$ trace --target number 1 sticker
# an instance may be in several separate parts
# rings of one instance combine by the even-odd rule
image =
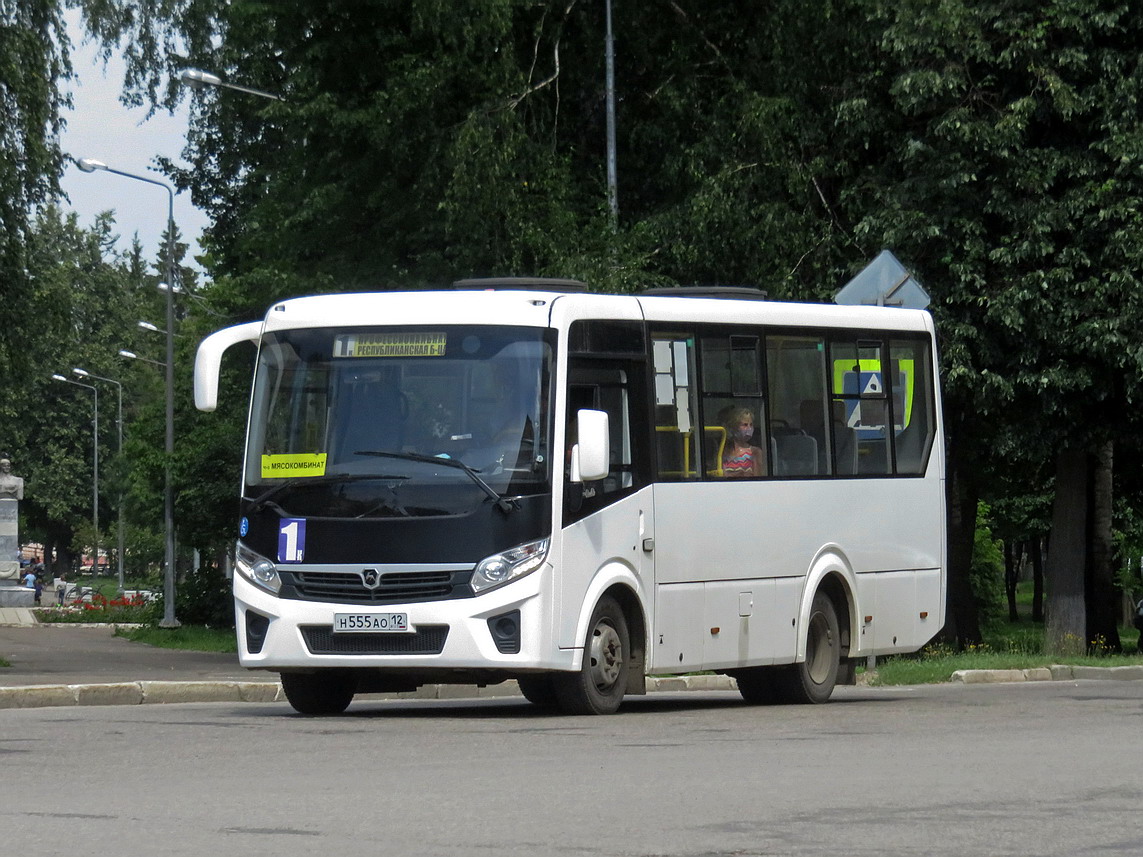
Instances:
[[[278,544],[278,554],[277,558],[279,562],[302,562],[305,545],[306,523],[305,519],[286,518],[280,520]]]

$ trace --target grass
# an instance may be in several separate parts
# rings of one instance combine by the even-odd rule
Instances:
[[[233,629],[218,629],[192,625],[186,625],[173,629],[165,629],[149,625],[137,628],[118,628],[115,635],[136,642],[162,648],[207,652],[235,653],[237,649],[235,633]]]
[[[875,672],[870,675],[870,683],[876,685],[903,685],[947,682],[957,670],[1008,669],[1027,669],[1058,664],[1109,667],[1143,664],[1143,656],[1137,649],[1139,632],[1132,628],[1120,628],[1120,641],[1126,654],[1092,654],[1073,656],[1047,655],[1043,653],[1043,625],[1023,618],[1016,622],[994,621],[986,624],[982,630],[983,644],[961,652],[943,644],[931,644],[914,655],[894,656],[878,660]]]

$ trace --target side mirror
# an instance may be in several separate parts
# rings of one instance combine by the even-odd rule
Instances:
[[[571,459],[571,482],[593,481],[605,478],[609,472],[609,420],[607,412],[587,409],[580,409],[577,415],[577,435],[579,442],[572,448]]]
[[[210,335],[200,343],[196,356],[194,371],[194,390],[196,407],[203,411],[214,411],[217,405],[220,366],[223,353],[231,346],[239,342],[245,341],[258,342],[264,322],[258,321],[226,328]]]

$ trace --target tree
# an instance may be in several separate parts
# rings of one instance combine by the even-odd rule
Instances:
[[[1048,561],[1049,640],[1085,639],[1083,599],[1083,512],[1073,497],[1086,495],[1085,470],[1078,465],[1091,447],[1126,431],[1140,362],[1129,333],[1141,319],[1139,213],[1143,187],[1134,164],[1143,151],[1136,107],[1141,83],[1135,48],[1143,31],[1141,12],[1129,4],[1106,2],[999,3],[983,5],[948,0],[937,4],[919,1],[880,5],[874,16],[884,25],[881,60],[852,89],[853,96],[838,106],[844,148],[872,154],[858,161],[839,201],[855,216],[857,234],[875,235],[921,271],[935,296],[933,311],[943,338],[946,409],[955,444],[982,457],[978,464],[955,458],[950,482],[985,474],[997,431],[1015,430],[1033,442],[1059,450],[1052,546]]]
[[[36,211],[55,194],[62,160],[58,147],[58,136],[61,126],[61,108],[68,105],[68,99],[60,94],[59,82],[70,77],[71,70],[67,54],[68,44],[57,0],[0,0],[0,92],[5,118],[0,128],[0,282],[4,283],[4,300],[0,302],[0,329],[9,333],[0,338],[0,376],[13,380],[26,378],[28,367],[20,339],[9,332],[22,330],[25,305],[32,297],[32,285],[28,276],[26,247]]]
[[[177,69],[195,64],[286,97],[281,104],[210,89],[197,97],[188,152],[193,168],[172,175],[215,220],[206,241],[214,282],[208,296],[237,319],[257,317],[271,301],[302,292],[419,286],[474,274],[553,273],[586,277],[604,291],[662,282],[746,282],[792,299],[824,299],[883,247],[891,247],[929,288],[940,335],[950,463],[950,634],[964,644],[981,637],[969,573],[978,500],[1013,448],[1060,451],[1049,592],[1067,633],[1086,639],[1085,612],[1062,609],[1087,564],[1062,563],[1080,511],[1060,496],[1086,490],[1087,478],[1067,460],[1126,434],[1143,360],[1133,336],[1143,314],[1139,95],[1143,9],[1115,0],[921,0],[758,4],[688,0],[618,5],[620,221],[613,233],[604,204],[602,18],[598,3],[300,1],[279,6],[236,0],[228,4],[172,3],[147,16],[128,16],[125,3],[103,3],[94,23],[127,34],[136,96],[171,103]]]

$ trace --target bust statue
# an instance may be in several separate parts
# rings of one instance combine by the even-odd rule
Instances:
[[[24,480],[11,472],[11,463],[9,459],[3,457],[0,461],[0,499],[8,499],[23,500]]]

